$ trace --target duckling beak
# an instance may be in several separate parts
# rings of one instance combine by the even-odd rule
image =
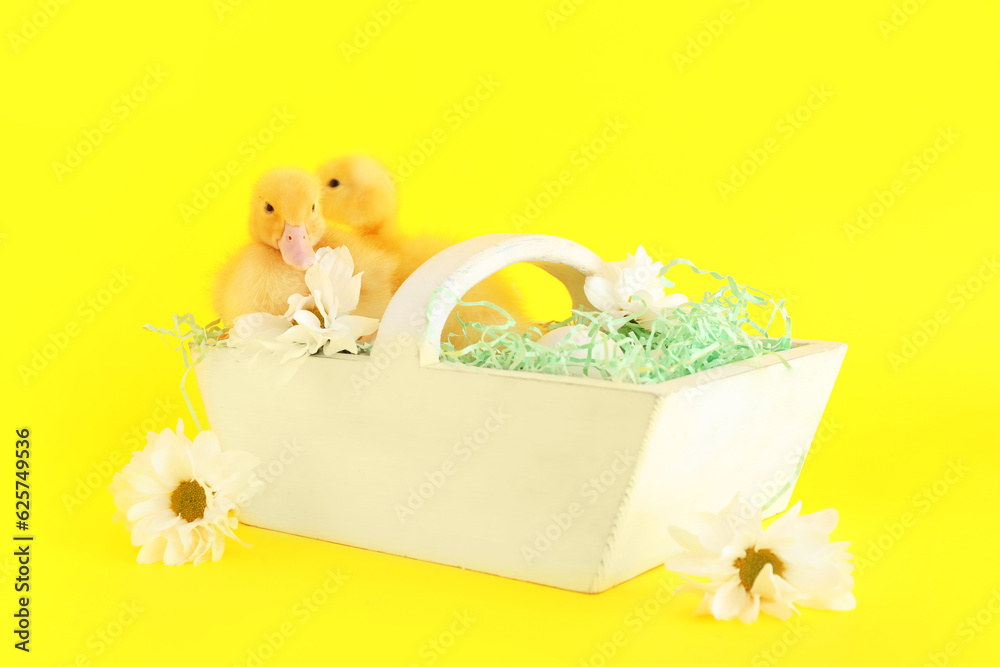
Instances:
[[[304,270],[313,264],[315,255],[304,224],[294,226],[286,223],[283,230],[282,235],[278,242],[278,248],[284,261],[293,267]]]

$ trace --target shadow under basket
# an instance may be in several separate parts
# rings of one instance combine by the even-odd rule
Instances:
[[[213,349],[195,370],[210,423],[225,446],[249,451],[262,460],[257,475],[264,485],[239,511],[240,520],[251,525],[582,592],[598,593],[656,566],[680,549],[667,532],[668,525],[688,525],[699,510],[718,511],[738,492],[771,515],[786,508],[847,349],[844,343],[796,340],[780,360],[774,353],[653,385],[623,384],[597,379],[484,369],[439,361],[441,330],[457,299],[487,276],[518,262],[534,262],[564,282],[575,303],[590,307],[583,292],[583,279],[600,271],[601,259],[579,244],[548,235],[494,234],[459,243],[428,260],[400,288],[385,313],[371,356],[309,357],[284,387],[226,348]]]

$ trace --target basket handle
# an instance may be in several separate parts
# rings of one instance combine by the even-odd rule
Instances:
[[[445,323],[460,298],[470,289],[496,272],[518,263],[527,262],[538,266],[560,280],[568,290],[575,306],[592,307],[584,292],[584,279],[601,271],[603,260],[587,248],[564,238],[550,235],[501,233],[479,236],[446,248],[422,264],[399,288],[388,305],[381,322],[373,353],[378,353],[382,341],[408,342],[416,346],[420,365],[437,363],[440,356],[440,340]]]

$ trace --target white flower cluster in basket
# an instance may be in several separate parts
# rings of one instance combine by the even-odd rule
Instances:
[[[380,320],[350,314],[357,307],[360,294],[362,273],[354,274],[354,263],[348,247],[342,246],[334,250],[328,247],[317,250],[314,264],[305,271],[305,281],[309,291],[308,295],[294,294],[288,298],[289,308],[283,316],[261,313],[244,314],[235,318],[227,341],[228,345],[255,359],[262,353],[270,353],[281,366],[280,382],[290,377],[305,358],[316,353],[328,356],[344,351],[358,353],[357,341],[360,337],[374,333],[378,328]]]
[[[585,294],[595,308],[619,319],[628,315],[648,328],[649,323],[661,316],[667,311],[687,303],[688,297],[679,293],[666,294],[667,280],[660,275],[664,266],[662,262],[653,262],[641,244],[634,255],[628,253],[626,260],[604,263],[600,274],[587,277],[584,284]],[[623,352],[616,342],[602,332],[589,332],[582,324],[555,328],[544,335],[536,342],[540,345],[564,351],[573,358],[584,359],[589,355],[596,360],[605,360],[620,357]],[[600,371],[592,369],[587,373],[594,377],[601,377]],[[577,374],[584,372],[572,366],[570,372]]]
[[[661,261],[653,262],[641,244],[634,255],[628,254],[626,260],[604,263],[600,274],[587,277],[584,286],[585,294],[596,309],[621,317],[631,314],[642,324],[646,324],[662,315],[665,311],[687,303],[688,297],[679,293],[667,294],[665,288],[668,281],[660,275],[664,265]]]

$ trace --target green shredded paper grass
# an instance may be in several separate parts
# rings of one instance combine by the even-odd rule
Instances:
[[[488,302],[466,303],[459,300],[458,305],[482,305],[493,307],[506,316],[507,322],[497,326],[459,320],[464,335],[453,335],[442,346],[442,360],[486,368],[527,371],[561,375],[583,375],[636,384],[653,384],[727,364],[789,349],[791,345],[791,324],[783,299],[775,300],[762,291],[736,282],[731,276],[699,270],[689,260],[677,259],[666,265],[661,276],[677,265],[686,265],[699,274],[709,275],[724,283],[714,292],[706,291],[701,299],[666,312],[640,325],[631,315],[616,317],[608,313],[574,309],[570,318],[547,327],[548,331],[567,326],[579,326],[581,345],[567,340],[553,348],[536,342],[545,332],[536,326],[523,333],[515,331],[515,322],[504,310]],[[769,337],[768,332],[777,323],[783,331],[776,337]],[[666,286],[674,287],[669,279]]]
[[[577,308],[568,319],[521,332],[509,314],[494,303],[457,301],[458,306],[486,306],[499,311],[507,322],[491,325],[458,319],[464,335],[453,335],[440,346],[443,361],[495,369],[538,372],[559,375],[579,375],[626,383],[653,384],[732,363],[790,349],[791,345],[791,323],[783,299],[776,300],[762,291],[736,282],[732,276],[699,270],[689,260],[675,259],[663,268],[663,276],[675,266],[686,265],[696,273],[716,278],[722,285],[714,292],[706,291],[702,298],[668,310],[641,324],[631,314],[620,316]],[[175,315],[172,329],[146,324],[144,328],[158,334],[176,350],[181,351],[185,367],[180,390],[191,413],[198,422],[185,387],[188,374],[212,347],[225,343],[218,319],[201,328],[191,314]],[[539,344],[538,340],[549,331],[572,326],[579,332],[555,346]],[[359,355],[370,354],[371,344],[359,344]],[[768,335],[773,326],[781,329],[779,336]],[[675,284],[667,278],[666,288]]]

